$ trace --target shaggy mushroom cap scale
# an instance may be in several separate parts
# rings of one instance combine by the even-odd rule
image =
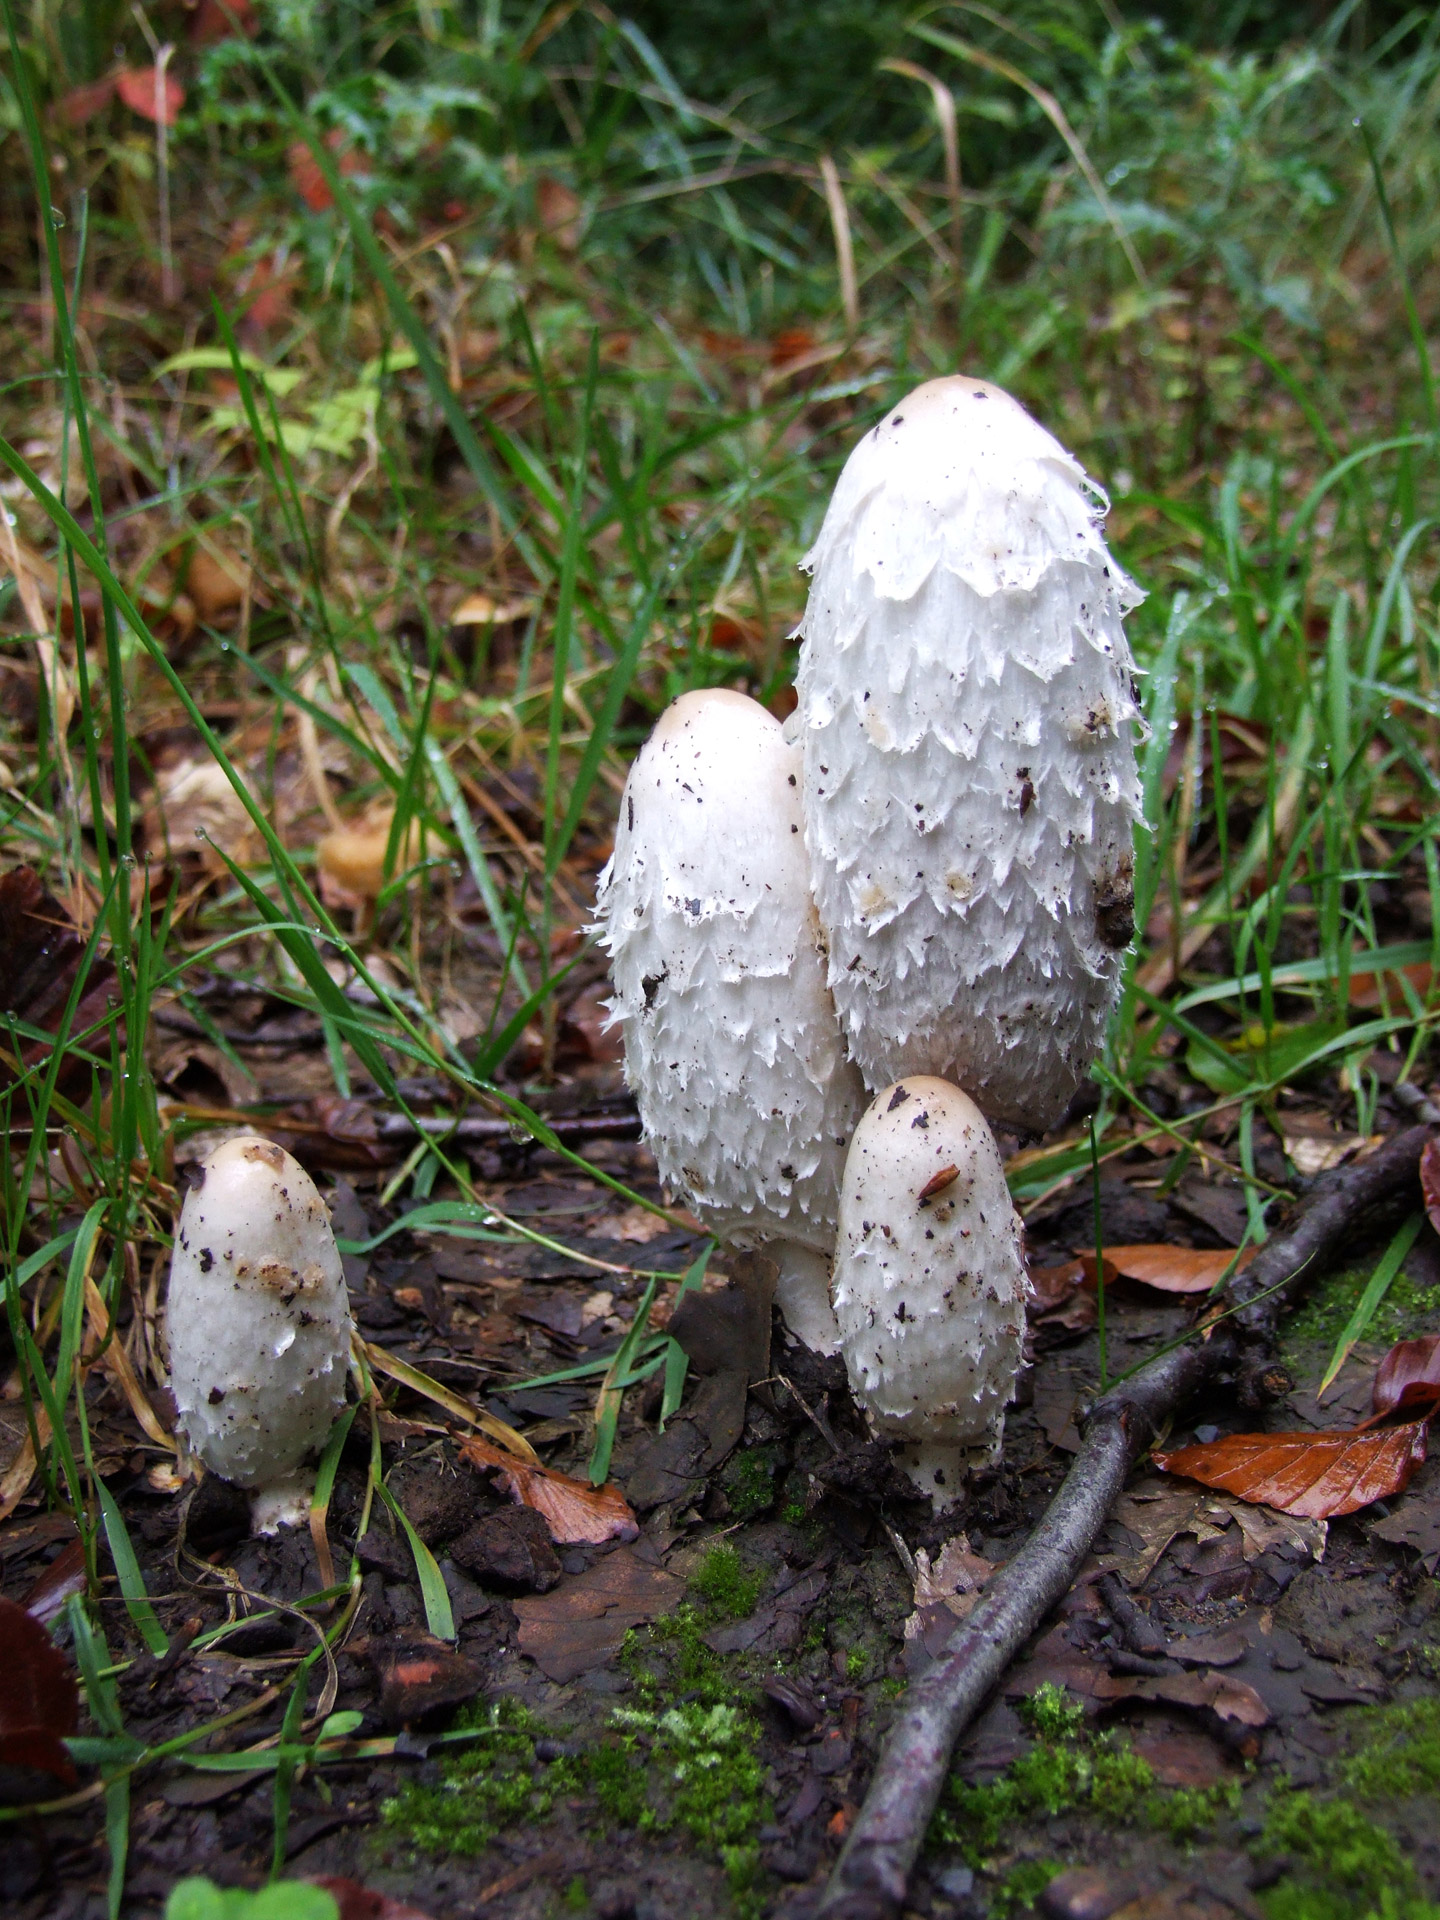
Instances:
[[[182,1429],[203,1464],[228,1481],[261,1493],[291,1484],[304,1457],[323,1442],[344,1404],[351,1324],[343,1271],[326,1207],[309,1176],[294,1158],[267,1139],[243,1136],[223,1143],[205,1161],[180,1210],[166,1311],[173,1386]]]
[[[953,1475],[966,1455],[994,1456],[1022,1354],[1028,1286],[1017,1219],[993,1135],[973,1100],[944,1080],[916,1075],[886,1088],[876,1097],[856,1128],[845,1170],[832,1292],[850,1384],[876,1428],[905,1442],[906,1462],[932,1493],[935,1473],[947,1459]]]
[[[600,878],[596,922],[612,964],[612,1016],[623,1032],[626,1069],[663,1182],[683,1192],[708,1224],[724,1237],[746,1241],[776,1237],[830,1253],[844,1152],[864,1098],[860,1077],[848,1061],[826,978],[826,950],[812,899],[800,804],[801,758],[767,710],[741,694],[713,690],[684,696],[667,710],[631,768],[622,799],[613,856]]]
[[[1133,739],[1138,713],[1122,617],[1139,596],[1108,555],[1098,527],[1103,505],[1072,458],[1010,398],[982,383],[958,378],[930,383],[894,409],[852,452],[807,563],[813,570],[790,734],[802,748],[806,828],[817,906],[831,946],[828,978],[852,1053],[871,1087],[919,1071],[957,1078],[996,1120],[1041,1131],[1061,1116],[1102,1043],[1132,929],[1133,829],[1141,808]]]

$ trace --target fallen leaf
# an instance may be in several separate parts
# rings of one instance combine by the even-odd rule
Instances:
[[[334,206],[334,197],[329,184],[307,142],[299,141],[287,148],[287,163],[292,183],[308,208],[314,212],[324,212]],[[325,144],[332,153],[337,154],[339,172],[345,176],[352,175],[363,167],[363,160],[353,152],[343,151],[346,135],[337,127],[326,135]]]
[[[1334,1135],[1286,1134],[1283,1139],[1284,1151],[1298,1172],[1307,1179],[1340,1166],[1366,1144],[1366,1135]]]
[[[1267,1552],[1286,1547],[1298,1547],[1317,1563],[1323,1559],[1328,1537],[1328,1521],[1321,1519],[1307,1518],[1280,1512],[1268,1506],[1240,1501],[1221,1502],[1232,1515],[1241,1529],[1243,1558],[1251,1563]]]
[[[189,559],[184,576],[185,589],[201,620],[213,624],[238,611],[243,605],[249,585],[250,570],[247,564],[231,554],[212,537],[209,547],[196,546]]]
[[[1431,1136],[1423,1150],[1420,1163],[1420,1175],[1422,1198],[1430,1224],[1436,1232],[1440,1234],[1440,1137]]]
[[[168,127],[175,124],[185,100],[185,89],[168,71],[162,75],[154,65],[148,67],[121,70],[115,77],[115,88],[124,105],[151,122],[161,122]]]
[[[802,1573],[793,1574],[788,1584],[761,1605],[746,1619],[715,1629],[705,1635],[706,1644],[722,1655],[751,1650],[767,1657],[791,1650],[799,1644],[807,1617],[830,1586],[829,1561],[825,1559]]]
[[[1026,1307],[1028,1325],[1038,1336],[1037,1351],[1060,1343],[1066,1335],[1085,1333],[1097,1323],[1098,1303],[1094,1291],[1087,1289],[1084,1262],[1077,1259],[1058,1266],[1029,1269],[1032,1292]]]
[[[1423,1002],[1428,998],[1434,985],[1434,970],[1428,962],[1419,962],[1399,968],[1389,968],[1380,973],[1369,971],[1352,973],[1349,982],[1349,1005],[1359,1010],[1378,1009],[1387,1004],[1393,1011],[1400,1012],[1408,1005],[1406,997],[1394,976],[1403,976]],[[1389,978],[1388,987],[1383,984]]]
[[[55,106],[57,117],[68,126],[83,125],[109,105],[115,93],[115,80],[112,75],[98,81],[76,87],[60,97]]]
[[[541,229],[552,238],[562,251],[573,252],[579,247],[582,225],[582,204],[580,198],[570,186],[547,175],[541,175],[536,184],[536,205]]]
[[[915,1550],[914,1610],[904,1623],[904,1638],[907,1643],[919,1641],[930,1659],[937,1657],[956,1626],[975,1606],[986,1581],[994,1570],[994,1563],[971,1551],[967,1535],[961,1533],[946,1542],[933,1564],[925,1548]]]
[[[1425,1459],[1428,1418],[1395,1427],[1314,1433],[1240,1434],[1152,1457],[1160,1470],[1186,1476],[1236,1494],[1240,1499],[1311,1518],[1326,1519],[1353,1512],[1402,1490]]]
[[[78,1731],[79,1699],[73,1671],[42,1625],[31,1614],[11,1600],[0,1598],[0,1643],[6,1654],[0,1669],[0,1765],[42,1770],[69,1787],[77,1781],[75,1766],[62,1741]]]
[[[1233,1763],[1228,1765],[1223,1750],[1205,1734],[1180,1731],[1166,1732],[1143,1727],[1134,1730],[1131,1737],[1132,1749],[1148,1763],[1159,1786],[1179,1788],[1205,1788],[1233,1776]]]
[[[259,24],[255,18],[253,0],[200,0],[190,24],[190,38],[197,46],[208,46],[237,32],[248,37],[256,33]]]
[[[461,1441],[460,1456],[477,1468],[499,1470],[502,1485],[516,1503],[532,1508],[543,1516],[557,1544],[599,1543],[610,1540],[633,1541],[640,1531],[629,1505],[612,1482],[598,1488],[542,1465],[529,1465],[475,1434]]]
[[[568,1058],[587,1060],[598,1063],[618,1064],[624,1059],[624,1041],[619,1028],[611,1026],[608,1006],[598,993],[586,992],[573,1000],[561,1018],[559,1036],[561,1054]]]
[[[1112,1509],[1111,1518],[1139,1543],[1129,1551],[1103,1554],[1102,1564],[1120,1574],[1131,1588],[1141,1587],[1173,1539],[1182,1534],[1193,1534],[1199,1542],[1219,1537],[1228,1521],[1218,1527],[1201,1513],[1202,1497],[1195,1491],[1151,1480],[1121,1496]]]
[[[619,1214],[604,1216],[594,1222],[589,1231],[592,1237],[629,1244],[642,1245],[673,1231],[673,1227],[664,1217],[638,1205],[633,1205]]]
[[[41,1625],[46,1625],[63,1610],[70,1596],[86,1591],[87,1575],[84,1543],[77,1538],[40,1572],[23,1598],[22,1604],[26,1612]]]
[[[1121,1276],[1169,1293],[1209,1293],[1236,1261],[1236,1248],[1192,1249],[1159,1244],[1104,1247],[1107,1283]],[[1077,1257],[1083,1266],[1087,1280],[1093,1283],[1096,1275],[1096,1256],[1094,1251],[1079,1250]],[[1256,1249],[1247,1247],[1239,1256],[1237,1268],[1243,1268],[1254,1256]]]
[[[563,1684],[608,1661],[619,1649],[627,1632],[673,1610],[684,1596],[684,1581],[644,1561],[627,1547],[619,1547],[587,1571],[544,1596],[518,1599],[511,1603],[520,1623],[518,1649],[536,1663],[550,1680]]]
[[[1369,1533],[1391,1544],[1407,1547],[1419,1555],[1425,1570],[1433,1576],[1440,1567],[1440,1461],[1427,1463],[1388,1516],[1369,1524]]]
[[[359,910],[373,904],[386,885],[393,883],[421,858],[422,835],[418,822],[412,819],[396,845],[387,881],[385,863],[394,827],[394,809],[386,807],[354,825],[325,834],[315,843],[322,900],[327,907]]]
[[[1132,1699],[1174,1705],[1211,1714],[1228,1729],[1263,1729],[1271,1722],[1270,1710],[1258,1692],[1246,1682],[1223,1673],[1207,1670],[1196,1672],[1150,1676],[1104,1675],[1096,1686],[1096,1696],[1104,1701]]]
[[[449,617],[451,626],[475,626],[506,625],[529,617],[535,610],[536,603],[533,598],[510,598],[498,600],[480,589],[466,595]]]
[[[338,1920],[432,1920],[428,1914],[406,1901],[363,1885],[350,1878],[335,1876],[317,1876],[308,1882],[329,1893],[339,1908]]]
[[[1400,1407],[1440,1402],[1440,1335],[1430,1334],[1395,1344],[1380,1363],[1374,1380],[1373,1401],[1375,1414],[1382,1417]]]

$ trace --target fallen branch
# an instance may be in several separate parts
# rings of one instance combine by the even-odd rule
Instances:
[[[1344,1235],[1366,1211],[1412,1184],[1430,1128],[1416,1127],[1398,1135],[1368,1160],[1322,1178],[1290,1232],[1272,1240],[1230,1286],[1239,1312],[1202,1339],[1156,1358],[1095,1403],[1085,1421],[1082,1447],[1057,1494],[1020,1552],[992,1579],[978,1605],[953,1633],[940,1657],[910,1688],[815,1920],[885,1920],[902,1910],[910,1874],[946,1778],[957,1739],[991,1694],[1012,1660],[1072,1582],[1135,1462],[1165,1421],[1198,1391],[1268,1356],[1282,1312],[1311,1283]]]

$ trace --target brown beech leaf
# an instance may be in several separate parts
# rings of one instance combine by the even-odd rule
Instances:
[[[407,1901],[368,1887],[350,1878],[335,1876],[317,1876],[310,1882],[331,1894],[339,1909],[339,1920],[430,1920],[430,1916]]]
[[[460,1456],[479,1469],[499,1469],[502,1484],[516,1503],[532,1508],[544,1517],[553,1539],[558,1544],[597,1543],[613,1539],[630,1542],[638,1537],[639,1527],[629,1506],[613,1482],[597,1488],[552,1469],[527,1464],[475,1434],[461,1442]]]
[[[46,1772],[67,1786],[76,1784],[76,1769],[62,1741],[77,1732],[79,1708],[78,1692],[72,1669],[41,1624],[15,1602],[0,1597],[0,1643],[6,1655],[0,1666],[0,1765],[27,1767]]]
[[[1440,1234],[1440,1137],[1432,1137],[1426,1144],[1421,1156],[1420,1175],[1423,1202],[1432,1228]]]
[[[1102,1702],[1141,1701],[1180,1707],[1197,1713],[1229,1746],[1250,1759],[1259,1752],[1258,1733],[1270,1724],[1271,1714],[1262,1697],[1251,1685],[1224,1673],[1206,1671],[1139,1677],[1100,1675],[1094,1683],[1094,1696]]]
[[[1301,1517],[1327,1519],[1356,1511],[1402,1490],[1426,1457],[1428,1418],[1395,1427],[1304,1433],[1242,1434],[1153,1456],[1156,1467],[1225,1490],[1247,1501]]]
[[[84,1543],[77,1538],[63,1549],[37,1576],[23,1598],[22,1604],[29,1615],[43,1626],[63,1610],[69,1596],[85,1592],[87,1581]]]
[[[1168,1292],[1185,1294],[1210,1292],[1236,1258],[1236,1249],[1192,1249],[1161,1244],[1106,1246],[1104,1250],[1107,1282],[1119,1276]],[[1077,1255],[1092,1283],[1097,1269],[1095,1252],[1082,1250]],[[1255,1249],[1247,1248],[1240,1256],[1237,1266],[1243,1268],[1254,1257]]]
[[[1373,1386],[1373,1403],[1376,1416],[1383,1416],[1401,1407],[1440,1401],[1440,1336],[1432,1334],[1395,1344],[1380,1363]]]
[[[185,100],[184,87],[167,72],[160,77],[155,66],[124,70],[115,76],[115,88],[124,104],[142,117],[153,122],[163,121],[166,126],[174,126]]]
[[[1393,1011],[1402,1011],[1407,1003],[1403,990],[1393,975],[1400,974],[1411,985],[1422,1001],[1429,995],[1434,983],[1434,971],[1428,962],[1419,962],[1383,973],[1365,972],[1351,973],[1349,985],[1349,1005],[1358,1010],[1377,1009],[1388,1003]]]

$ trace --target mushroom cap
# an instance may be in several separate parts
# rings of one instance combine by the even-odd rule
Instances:
[[[613,1015],[623,1031],[626,1070],[663,1182],[683,1192],[709,1225],[726,1238],[783,1237],[828,1253],[832,1247],[844,1151],[864,1097],[859,1075],[847,1060],[825,977],[825,948],[812,900],[800,809],[800,758],[771,714],[745,695],[714,689],[685,695],[668,708],[631,768],[620,807],[614,853],[599,881],[596,922],[612,963]]]
[[[183,1431],[206,1467],[239,1486],[262,1490],[286,1479],[309,1451],[324,1440],[344,1404],[351,1324],[342,1265],[326,1207],[310,1177],[292,1156],[267,1139],[247,1135],[226,1141],[208,1156],[182,1205],[172,1259],[167,1314],[172,1383]]]
[[[996,1442],[1022,1353],[1028,1283],[1021,1252],[1020,1229],[995,1141],[977,1105],[955,1086],[936,1078],[915,1075],[886,1088],[874,1100],[856,1127],[845,1169],[832,1295],[851,1386],[876,1427],[915,1447],[991,1445]]]
[[[790,732],[802,749],[806,830],[816,902],[830,945],[829,981],[851,1052],[872,1087],[916,1071],[957,1078],[995,1119],[1041,1132],[1061,1116],[1102,1044],[1132,929],[1133,829],[1141,810],[1133,737],[1138,713],[1122,616],[1139,596],[1108,555],[1099,528],[1104,506],[1074,459],[1012,399],[984,383],[958,377],[929,383],[898,405],[852,451],[807,564],[813,568]]]

